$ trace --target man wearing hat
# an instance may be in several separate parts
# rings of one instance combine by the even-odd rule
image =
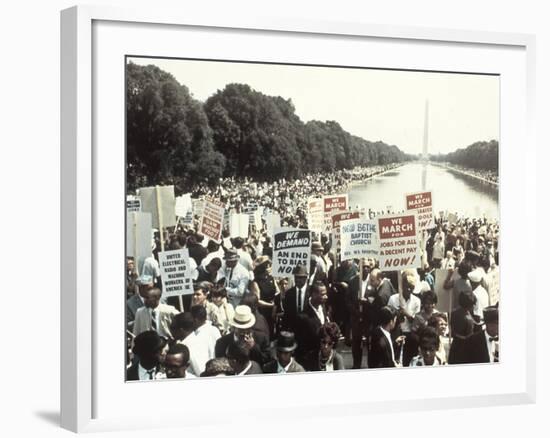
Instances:
[[[489,296],[487,290],[482,286],[483,274],[483,270],[478,268],[473,270],[468,273],[468,278],[472,287],[473,293],[476,298],[476,304],[474,305],[473,314],[481,320],[483,317],[483,310],[489,306]]]
[[[239,254],[234,250],[227,250],[224,256],[224,266],[221,271],[221,276],[224,280],[224,286],[227,292],[227,299],[230,304],[235,307],[239,304],[245,291],[247,290],[250,279],[250,274],[239,262]]]
[[[239,256],[239,264],[242,265],[250,273],[253,269],[253,262],[251,257],[249,253],[243,248],[244,244],[244,239],[240,237],[235,238],[231,240],[233,247]]]
[[[308,273],[306,267],[299,263],[293,270],[294,280],[294,286],[286,292],[283,304],[284,311],[283,320],[283,326],[285,329],[294,333],[296,329],[297,314],[302,313],[307,303],[308,293],[308,284],[307,286]]]
[[[269,350],[269,342],[267,338],[259,333],[253,331],[253,326],[255,325],[256,319],[250,307],[246,305],[239,305],[235,308],[235,312],[230,321],[231,332],[219,338],[215,345],[215,357],[226,357],[227,349],[230,343],[235,342],[243,341],[250,347],[250,359],[261,365],[265,364],[271,358]]]
[[[126,305],[126,311],[127,329],[132,331],[137,310],[145,305],[144,302],[145,296],[148,290],[152,289],[154,285],[153,282],[153,277],[149,275],[143,275],[137,279],[136,283],[138,287],[138,293],[133,295],[127,300]]]
[[[293,353],[296,349],[297,346],[293,332],[282,331],[279,335],[276,342],[276,359],[271,361],[264,365],[263,370],[264,373],[277,373],[281,374],[295,372],[305,372],[304,368],[292,357]]]
[[[498,341],[499,333],[499,311],[498,306],[489,306],[483,310],[483,317],[485,329],[474,333],[466,340],[466,347],[467,363],[494,363],[499,361],[499,345]]]
[[[165,378],[165,374],[161,372],[160,364],[163,350],[166,345],[166,340],[158,335],[155,331],[149,330],[141,333],[135,337],[134,342],[133,353],[137,356],[138,360],[131,366],[127,369],[126,378],[128,381],[147,380],[155,380]]]

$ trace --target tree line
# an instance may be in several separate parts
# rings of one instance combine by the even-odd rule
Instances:
[[[214,184],[220,177],[245,176],[261,181],[269,181],[281,178],[293,179],[308,173],[325,172],[406,161],[413,158],[393,145],[388,145],[380,141],[372,142],[350,134],[334,121],[311,121],[304,123],[297,115],[291,100],[278,96],[267,96],[245,84],[228,84],[223,90],[219,90],[203,103],[193,98],[188,88],[180,83],[170,74],[153,65],[141,66],[130,62],[127,66],[127,91],[127,189],[132,190],[138,187],[159,184],[174,184],[178,192],[195,183]]]
[[[460,149],[448,154],[431,155],[430,159],[434,161],[447,162],[458,165],[475,169],[495,171],[498,175],[498,155],[499,143],[495,140],[489,141],[480,141],[472,144],[465,148]]]

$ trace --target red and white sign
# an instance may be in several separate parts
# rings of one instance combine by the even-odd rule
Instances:
[[[309,198],[308,201],[308,228],[313,231],[319,233],[323,232],[324,223],[323,198]]]
[[[335,212],[342,212],[348,209],[348,194],[343,194],[341,195],[337,195],[327,196],[323,197],[323,201],[324,223],[323,231],[327,232],[331,232],[332,228],[332,214]]]
[[[332,229],[333,241],[337,250],[340,251],[341,247],[341,236],[340,223],[343,221],[353,219],[358,219],[363,217],[363,213],[359,211],[346,211],[342,212],[337,212],[332,214]]]
[[[426,192],[414,193],[406,195],[406,211],[411,212],[416,211],[418,218],[418,230],[421,231],[427,230],[433,228],[435,225],[433,218],[433,211],[432,194],[431,190]]]
[[[205,198],[204,208],[199,227],[199,232],[205,236],[218,241],[220,240],[223,226],[223,224],[225,205],[218,200],[210,198]]]
[[[405,215],[394,215],[384,216],[377,218],[379,246],[379,263],[381,271],[389,271],[420,267],[421,263],[421,255],[420,242],[418,236],[417,218],[416,214],[407,214]]]

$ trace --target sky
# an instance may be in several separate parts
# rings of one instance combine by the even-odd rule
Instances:
[[[194,98],[203,101],[230,83],[245,83],[264,94],[292,100],[297,114],[303,122],[313,120],[338,122],[347,132],[370,141],[380,141],[398,146],[405,153],[418,154],[422,152],[424,137],[424,117],[426,101],[429,101],[428,132],[428,152],[433,154],[451,152],[459,148],[464,148],[477,141],[499,140],[499,76],[469,74],[382,70],[333,67],[257,64],[245,63],[170,59],[128,58],[133,62],[142,65],[153,64],[173,75],[179,83],[187,86]]]

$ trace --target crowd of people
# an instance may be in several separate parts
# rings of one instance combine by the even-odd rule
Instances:
[[[193,295],[163,299],[158,257],[161,235],[157,233],[153,256],[146,259],[138,276],[133,258],[126,260],[127,326],[127,380],[141,380],[316,371],[325,372],[344,369],[431,366],[453,364],[498,362],[498,302],[490,302],[486,277],[498,264],[499,225],[484,218],[462,218],[451,224],[446,218],[436,217],[434,228],[424,235],[423,264],[422,268],[385,272],[381,271],[375,259],[339,261],[332,247],[330,235],[321,234],[313,243],[310,266],[298,265],[289,278],[274,278],[271,271],[273,247],[265,228],[251,232],[249,238],[207,240],[192,226],[179,226],[162,235],[165,249],[188,249],[193,272]],[[249,194],[236,182],[226,184],[212,192],[196,189],[201,193],[224,199],[234,205],[256,199],[286,215],[295,215],[304,207],[303,200],[318,193],[314,187],[340,188],[345,178],[338,172],[321,183],[308,177],[297,182],[280,181],[268,192],[259,184],[256,194]],[[453,304],[451,311],[439,309],[434,274],[436,269],[446,269],[444,289]],[[307,214],[296,221],[296,225],[307,228]],[[351,358],[344,353],[351,349]]]
[[[453,169],[458,171],[478,178],[498,185],[499,181],[498,172],[492,170],[482,169],[477,169],[466,167],[451,163],[446,162],[444,163],[433,163],[436,164],[440,164],[450,169]]]

